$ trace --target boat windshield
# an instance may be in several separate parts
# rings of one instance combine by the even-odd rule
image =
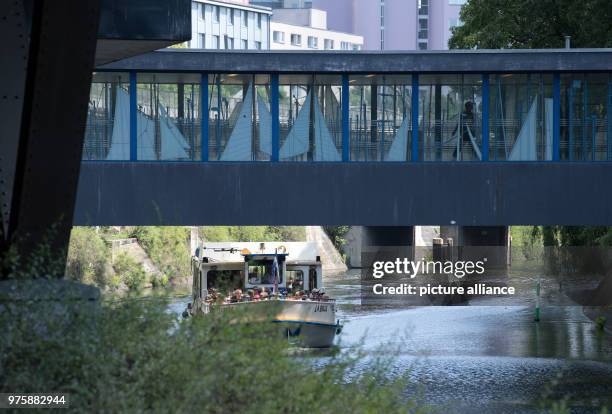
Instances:
[[[252,259],[248,261],[248,272],[249,276],[248,278],[249,284],[256,285],[274,284],[273,265],[273,259]],[[277,283],[282,283],[282,272],[280,264],[279,266],[279,273]]]
[[[221,291],[231,291],[235,289],[239,289],[243,287],[243,271],[237,270],[209,270],[207,274],[207,290],[212,288]]]

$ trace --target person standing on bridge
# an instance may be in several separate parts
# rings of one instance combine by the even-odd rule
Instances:
[[[473,102],[467,100],[464,111],[460,114],[460,118],[452,134],[452,135],[457,137],[457,140],[461,139],[461,142],[456,144],[453,154],[453,159],[460,160],[459,153],[464,146],[471,148],[472,143],[471,134],[473,137],[473,133],[475,124],[475,119],[473,109]],[[456,133],[460,130],[460,136]],[[472,150],[472,154],[476,153]]]

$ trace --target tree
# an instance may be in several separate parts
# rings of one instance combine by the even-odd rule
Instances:
[[[470,0],[462,8],[460,17],[464,25],[453,28],[453,35],[449,41],[449,47],[453,49],[481,48],[488,49],[511,48],[564,48],[564,35],[572,36],[572,47],[612,47],[612,1],[605,0]],[[607,227],[545,226],[533,230],[534,237],[541,234],[543,245],[548,246],[612,246],[612,228]]]
[[[463,25],[454,28],[449,44],[450,49],[482,48],[487,49],[512,48],[564,48],[564,35],[572,36],[572,47],[612,47],[612,2],[604,0],[470,0],[462,8],[460,16]]]
[[[71,234],[65,272],[67,278],[81,282],[88,283],[92,283],[102,288],[106,287],[109,284],[112,274],[109,261],[110,251],[103,240],[92,227],[73,227]]]
[[[346,243],[346,236],[349,231],[351,227],[343,225],[341,226],[324,226],[323,228],[329,237],[336,249],[342,253],[344,252],[344,247]]]
[[[175,226],[140,226],[135,228],[134,235],[140,244],[155,264],[164,275],[171,279],[190,276],[189,231],[187,227]]]
[[[146,275],[142,265],[138,263],[131,257],[124,253],[120,253],[117,257],[113,266],[115,271],[120,277],[124,284],[131,290],[137,290],[141,288],[146,279]]]

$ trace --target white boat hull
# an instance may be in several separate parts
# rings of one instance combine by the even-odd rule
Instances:
[[[286,336],[295,340],[302,346],[312,348],[317,348],[332,347],[336,334],[340,332],[341,328],[335,317],[335,302],[302,301],[282,300],[282,307],[273,321],[279,324],[283,329]]]
[[[201,313],[207,313],[214,308],[222,309],[232,308],[255,307],[267,304],[275,306],[275,313],[271,321],[281,326],[283,335],[296,342],[301,346],[311,348],[323,348],[333,346],[335,336],[341,332],[341,326],[335,317],[336,305],[332,301],[288,300],[271,300],[269,301],[261,301],[214,305],[203,304],[200,309]],[[253,312],[254,316],[260,313]]]

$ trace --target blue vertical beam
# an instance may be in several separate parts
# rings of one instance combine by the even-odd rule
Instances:
[[[592,120],[591,125],[592,123],[591,134],[591,161],[596,161],[596,148],[597,126],[597,119],[595,114],[592,115]]]
[[[350,153],[349,151],[350,147],[349,104],[349,78],[348,74],[343,74],[342,77],[342,161],[346,162],[350,161]]]
[[[201,75],[200,98],[200,108],[201,142],[201,161],[205,162],[209,160],[209,109],[208,104],[209,100],[208,77],[208,73],[204,73]]]
[[[588,131],[588,127],[587,123],[589,118],[588,115],[588,90],[587,77],[583,75],[582,79],[583,99],[583,104],[582,121],[583,125],[582,132],[582,141],[581,145],[582,149],[582,155],[581,160],[586,162],[587,156],[587,152],[586,143]]]
[[[419,79],[418,74],[412,74],[412,98],[411,102],[412,122],[412,153],[411,157],[412,161],[419,161],[419,118],[418,120],[419,112]]]
[[[489,96],[490,92],[489,75],[484,73],[482,76],[483,89],[482,94],[482,99],[483,103],[482,108],[482,161],[489,161],[489,139],[490,135],[489,130]]]
[[[221,149],[221,120],[222,98],[221,90],[220,73],[215,75],[216,80],[215,84],[216,88],[217,98],[217,113],[215,133],[215,144],[216,160],[220,160],[222,152]]]
[[[568,159],[573,162],[574,158],[575,137],[574,124],[574,90],[573,79],[571,79],[567,94],[568,104],[567,102],[568,118]]]
[[[612,160],[612,121],[611,123],[612,117],[612,77],[608,82],[608,89],[607,112],[607,116],[606,120],[607,126],[607,159],[608,161]]]
[[[137,161],[137,75],[135,71],[130,71],[129,76],[129,109],[130,141],[130,161]]]
[[[271,162],[279,162],[280,142],[280,131],[279,108],[279,75],[276,73],[271,75],[271,102],[272,134],[272,149]]]
[[[560,126],[561,108],[561,95],[560,91],[561,87],[560,82],[560,74],[556,72],[553,76],[553,152],[552,157],[553,161],[560,161],[560,134],[561,130]]]

